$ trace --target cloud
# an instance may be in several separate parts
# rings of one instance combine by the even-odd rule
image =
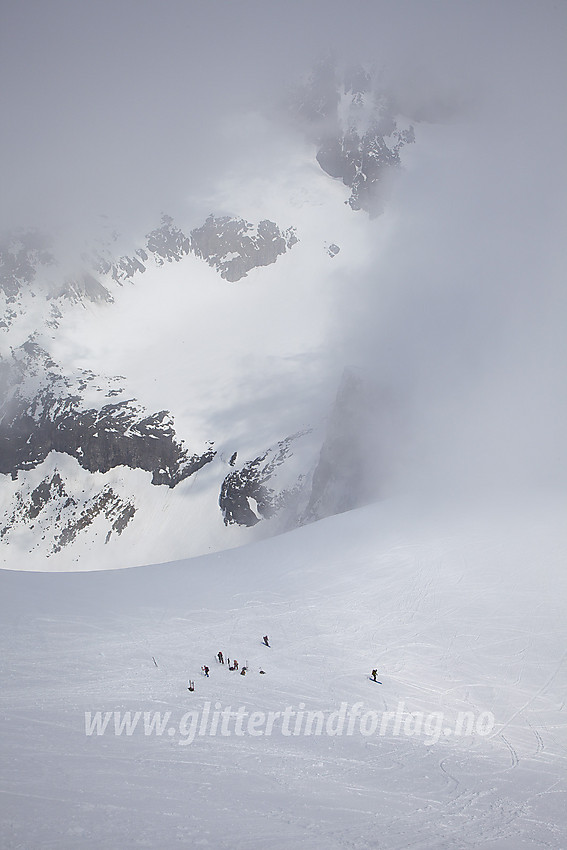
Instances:
[[[556,41],[558,22],[565,23],[564,9],[559,10],[555,28],[549,29],[548,6],[539,21],[524,13],[523,28],[512,15],[508,40],[498,43],[494,33],[476,42],[478,65],[471,65],[467,97],[448,123],[416,124],[416,146],[407,152],[406,166],[393,189],[387,214],[376,222],[377,235],[385,226],[390,234],[375,253],[372,270],[356,283],[358,297],[341,306],[341,331],[347,349],[379,382],[396,388],[404,403],[411,437],[398,458],[399,487],[418,486],[430,491],[509,488],[566,482],[567,464],[563,436],[567,423],[567,395],[565,389],[566,315],[564,236],[567,192],[564,151],[567,140],[565,113],[559,107],[566,63]],[[419,104],[417,88],[413,108]],[[343,323],[350,308],[350,321]]]
[[[325,0],[280,4],[254,0],[200,2],[183,0],[100,0],[95,4],[78,4],[69,0],[24,0],[3,9],[1,58],[3,131],[0,145],[5,213],[1,225],[55,222],[68,229],[86,230],[101,212],[134,226],[145,227],[155,222],[155,209],[182,210],[224,166],[231,153],[217,127],[227,113],[275,101],[320,54],[331,49],[347,62],[363,59],[378,65],[395,84],[406,109],[444,112],[452,98],[470,96],[463,90],[479,67],[491,62],[495,73],[506,77],[505,56],[515,49],[514,28],[537,23],[534,33],[552,25],[553,4],[518,3],[390,2],[359,0],[347,4]],[[534,65],[545,60],[545,48],[524,36]],[[552,26],[550,38],[560,38]]]
[[[21,0],[3,10],[0,107],[3,118],[0,158],[4,171],[2,228],[25,224],[56,225],[73,240],[85,237],[102,212],[136,234],[155,227],[163,210],[186,218],[246,145],[242,132],[234,153],[224,131],[227,116],[278,106],[283,94],[323,51],[334,50],[343,62],[366,60],[376,65],[402,110],[416,121],[417,145],[406,149],[406,168],[393,188],[387,213],[374,223],[378,248],[368,270],[349,281],[347,302],[340,304],[330,360],[363,364],[383,384],[395,387],[407,408],[411,434],[407,457],[400,459],[400,478],[422,480],[515,479],[565,470],[561,441],[566,413],[562,374],[565,357],[564,311],[565,137],[564,93],[567,5],[555,2],[420,0],[393,3],[368,0],[271,3],[264,0],[164,0],[102,0],[88,5],[65,0]]]

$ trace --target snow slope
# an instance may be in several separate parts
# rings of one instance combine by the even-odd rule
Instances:
[[[410,502],[385,502],[315,523],[277,538],[191,560],[111,572],[37,573],[2,571],[2,721],[1,847],[64,848],[194,847],[290,850],[472,848],[566,848],[567,667],[565,618],[567,537],[564,526],[564,503],[535,494],[530,500],[447,510]],[[189,742],[181,721],[188,710],[204,711],[208,702],[210,710],[323,711],[326,719],[344,703],[378,713],[443,712],[443,729],[454,730],[459,711],[494,714],[494,728],[486,735],[411,735],[388,726],[384,734],[290,735],[276,722],[271,735],[204,734]],[[85,712],[171,712],[163,734],[114,735],[111,724],[104,734],[85,735]],[[217,650],[250,666],[246,677],[215,663]],[[367,679],[372,667],[378,668],[381,687]],[[199,671],[204,663],[212,669],[208,680]],[[187,691],[188,678],[195,679],[195,693]],[[267,632],[272,648],[261,644]]]

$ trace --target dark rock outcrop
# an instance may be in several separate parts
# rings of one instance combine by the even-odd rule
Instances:
[[[163,215],[160,226],[147,235],[145,246],[137,250],[132,257],[124,256],[117,260],[97,256],[96,267],[99,273],[109,275],[120,284],[147,270],[148,261],[151,256],[157,265],[180,261],[190,253],[204,260],[219,272],[221,278],[233,283],[246,276],[251,269],[272,264],[298,241],[294,228],[289,228],[283,231],[272,221],[264,220],[255,225],[242,219],[228,216],[216,217],[211,214],[202,226],[194,229],[187,235],[175,225],[171,216]]]
[[[277,482],[277,472],[293,455],[293,442],[308,433],[303,431],[286,438],[253,460],[246,463],[238,469],[228,474],[222,484],[219,502],[225,525],[236,524],[249,527],[255,525],[263,519],[270,519],[283,509],[289,506],[302,488],[304,476],[300,473],[293,477],[292,485]]]
[[[3,385],[5,401],[0,409],[0,473],[16,475],[18,471],[36,467],[54,450],[74,457],[85,470],[103,472],[120,465],[152,472],[152,484],[173,487],[212,460],[215,454],[211,447],[202,454],[191,454],[176,437],[173,419],[167,410],[150,414],[132,398],[94,408],[85,406],[81,393],[96,376],[85,371],[72,379],[62,374],[47,353],[36,342],[28,341],[18,350],[11,363],[1,362],[0,381]]]
[[[391,149],[374,127],[373,128],[361,137],[354,131],[322,141],[316,156],[317,161],[323,170],[332,177],[339,178],[352,190],[348,202],[353,210],[363,209],[375,215],[382,208],[381,185],[387,169],[398,166],[400,162],[397,144]]]
[[[165,261],[170,262],[177,261],[188,254],[191,249],[191,239],[184,234],[181,230],[174,225],[173,220],[171,216],[163,215],[161,226],[150,233],[147,237],[146,247],[149,252],[154,255],[158,265],[162,265]]]
[[[31,491],[26,492],[25,488],[16,492],[13,511],[0,531],[0,539],[8,540],[13,529],[24,526],[33,529],[37,526],[39,540],[49,539],[45,553],[47,557],[60,551],[75,540],[80,533],[88,529],[99,517],[107,528],[105,543],[109,542],[113,534],[120,535],[135,515],[136,509],[134,501],[121,499],[108,484],[96,495],[81,502],[69,494],[61,474],[56,469],[52,475],[45,478]]]
[[[251,269],[272,264],[298,241],[293,228],[282,232],[274,222],[263,220],[256,226],[242,219],[227,217],[216,218],[211,214],[203,226],[191,232],[192,249],[195,254],[217,270],[222,278],[230,282],[235,282],[246,276]]]
[[[131,255],[115,256],[113,242],[100,244],[97,248],[83,254],[73,274],[59,265],[46,236],[36,230],[18,230],[0,240],[0,329],[7,329],[33,305],[40,325],[56,330],[64,313],[71,305],[114,301],[112,290],[115,283],[121,286],[147,270],[150,261],[159,266],[180,261],[190,253],[202,259],[218,271],[222,278],[233,283],[246,276],[251,269],[272,264],[298,241],[294,228],[282,230],[273,222],[266,219],[255,225],[240,218],[209,216],[203,225],[187,235],[174,222],[171,216],[163,215],[159,226],[146,235],[144,245],[135,249]],[[112,240],[116,240],[119,234],[113,233]]]
[[[413,127],[398,128],[393,101],[382,91],[369,72],[360,66],[349,68],[340,75],[333,59],[326,58],[316,65],[307,81],[296,92],[291,104],[291,111],[317,148],[316,159],[322,169],[333,178],[339,179],[352,190],[347,202],[353,210],[363,209],[372,215],[378,215],[383,209],[385,181],[388,173],[400,165],[400,149],[415,140]]]

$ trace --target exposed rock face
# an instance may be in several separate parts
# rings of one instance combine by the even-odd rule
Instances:
[[[56,329],[68,305],[109,302],[114,300],[112,290],[115,285],[121,286],[146,271],[150,263],[157,266],[180,261],[190,253],[204,260],[229,282],[235,282],[246,276],[251,269],[272,264],[298,241],[293,227],[282,230],[273,222],[266,219],[256,225],[239,218],[209,216],[203,225],[186,235],[174,222],[171,216],[163,215],[159,226],[146,235],[144,244],[134,250],[131,256],[115,257],[112,245],[100,246],[90,253],[85,253],[75,273],[71,274],[61,268],[47,238],[36,230],[19,231],[5,237],[0,243],[0,328],[8,329],[32,307],[47,328]]]
[[[331,176],[340,180],[352,190],[348,202],[353,210],[364,209],[372,215],[380,214],[383,207],[385,182],[388,172],[400,165],[399,152],[403,146],[414,141],[415,135],[412,125],[399,127],[393,103],[373,80],[371,75],[360,66],[347,69],[340,78],[333,60],[326,59],[316,65],[309,79],[297,92],[292,105],[292,110],[317,146],[316,158],[322,169]]]
[[[3,448],[0,458],[0,472],[14,474],[16,470],[33,468],[43,461],[51,451],[62,452],[76,458],[82,467],[92,472],[104,472],[121,465],[152,472],[152,484],[166,484],[173,487],[212,460],[215,451],[210,450],[201,455],[191,455],[176,441],[172,418],[166,410],[144,416],[145,411],[132,400],[106,405],[99,409],[80,410],[78,399],[60,399],[47,391],[34,399],[31,406],[24,404],[18,407],[12,416],[4,418],[0,424]]]
[[[9,542],[12,531],[22,526],[36,529],[38,542],[48,540],[44,548],[47,557],[60,551],[65,546],[74,541],[79,534],[99,519],[107,529],[105,543],[109,542],[113,534],[120,535],[137,512],[133,501],[121,499],[108,484],[95,496],[85,501],[79,501],[67,492],[64,480],[57,470],[51,475],[45,478],[34,489],[24,488],[16,493],[13,511],[5,524],[0,530],[0,538]]]
[[[157,264],[161,265],[166,261],[168,262],[177,261],[190,252],[191,248],[191,240],[178,228],[174,225],[173,220],[170,216],[163,215],[161,226],[150,233],[147,237],[147,249],[156,259]]]
[[[149,255],[144,249],[136,249],[134,257],[129,257],[125,256],[113,261],[97,256],[95,263],[99,273],[106,275],[110,275],[116,283],[121,284],[125,281],[132,278],[138,273],[144,273],[146,270],[146,265]]]
[[[202,227],[191,231],[192,249],[197,256],[205,260],[220,273],[221,277],[231,282],[235,282],[246,276],[251,269],[272,264],[298,241],[294,229],[290,228],[282,232],[274,222],[263,220],[256,226],[242,219],[226,217],[216,218],[211,215]]]
[[[317,160],[322,169],[331,176],[342,179],[343,183],[352,189],[348,203],[353,210],[363,209],[375,215],[382,210],[381,182],[388,168],[397,167],[400,162],[398,151],[404,142],[399,141],[393,148],[388,147],[383,138],[374,128],[362,136],[352,131],[336,138],[327,139],[322,142],[317,154]]]
[[[120,284],[140,273],[145,272],[150,258],[159,266],[167,262],[178,262],[190,253],[206,261],[209,265],[217,270],[222,278],[230,282],[235,282],[246,276],[251,269],[272,264],[298,241],[293,227],[282,231],[274,222],[264,219],[257,226],[243,219],[226,216],[218,218],[211,214],[202,226],[194,229],[187,235],[175,225],[171,217],[164,214],[160,226],[147,235],[144,248],[139,248],[132,257],[125,256],[116,261],[98,255],[96,262],[98,273],[109,275]]]
[[[293,455],[293,442],[310,432],[300,432],[279,442],[264,453],[226,476],[222,485],[219,502],[225,525],[236,524],[252,527],[262,519],[269,519],[284,508],[289,506],[303,488],[304,474],[287,475],[285,482],[278,480],[280,469]]]
[[[173,419],[167,411],[150,414],[132,398],[93,407],[85,406],[82,392],[96,379],[92,373],[84,372],[74,376],[65,376],[44,350],[33,341],[28,341],[15,352],[11,362],[2,362],[0,370],[4,402],[0,410],[0,472],[16,476],[18,471],[33,468],[41,463],[52,450],[75,457],[82,467],[92,472],[103,472],[120,465],[146,470],[152,473],[152,483],[174,486],[212,460],[215,453],[211,448],[201,454],[190,454],[176,438]],[[107,390],[106,396],[123,392],[116,386]]]
[[[104,249],[99,248],[92,257],[92,261],[98,273],[109,276],[120,285],[133,278],[138,274],[143,274],[147,269],[150,261],[159,267],[166,263],[179,262],[191,251],[191,238],[175,225],[172,217],[168,215],[163,215],[159,226],[145,236],[145,244],[134,251],[133,256],[123,256],[117,259],[112,254],[108,247]]]

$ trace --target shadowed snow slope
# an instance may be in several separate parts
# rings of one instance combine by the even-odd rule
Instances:
[[[567,541],[557,500],[538,500],[504,508],[488,505],[480,512],[435,511],[413,503],[383,503],[327,519],[277,538],[191,560],[119,571],[60,574],[2,571],[2,790],[2,846],[31,848],[202,847],[231,850],[367,848],[491,848],[505,850],[566,847],[566,808],[565,615]],[[245,677],[216,662],[218,650],[248,667]],[[96,712],[109,719],[104,734],[96,734]],[[135,729],[116,734],[128,711]],[[268,712],[286,712],[289,716],[274,718],[270,735]],[[369,681],[370,669],[377,667],[381,686]],[[470,712],[461,732],[457,735],[460,712]],[[147,725],[164,722],[161,736]],[[203,664],[212,668],[208,680],[200,671]]]

